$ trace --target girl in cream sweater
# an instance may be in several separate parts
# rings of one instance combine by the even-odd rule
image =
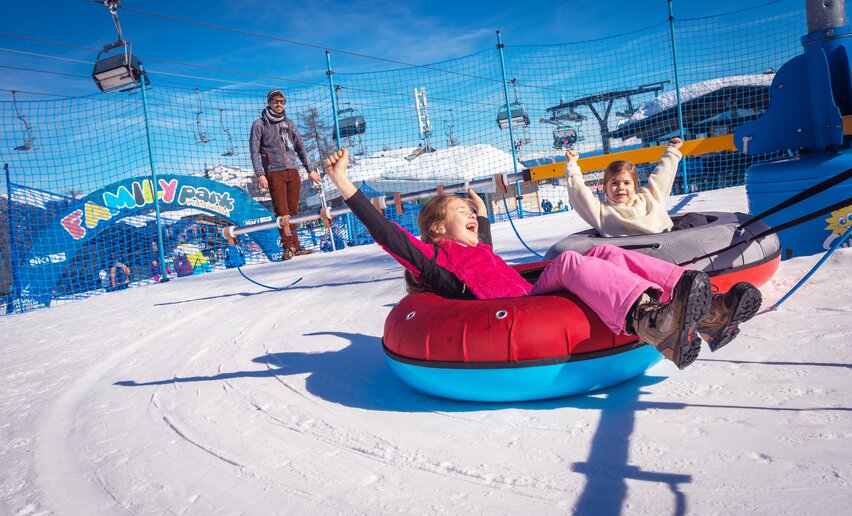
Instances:
[[[610,163],[604,174],[603,183],[606,199],[603,203],[598,198],[584,182],[582,173],[577,163],[578,153],[572,150],[566,152],[567,163],[566,172],[570,202],[581,218],[597,230],[603,237],[612,237],[665,232],[672,229],[673,223],[666,210],[666,203],[670,195],[677,168],[682,156],[679,149],[683,144],[681,138],[672,138],[668,143],[658,165],[648,179],[648,185],[637,189],[639,183],[636,167],[631,161],[620,160]]]

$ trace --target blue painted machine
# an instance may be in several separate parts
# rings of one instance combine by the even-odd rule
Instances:
[[[852,44],[852,28],[846,25],[844,2],[825,2],[821,0],[807,0],[808,34],[802,38],[804,53],[790,60],[780,68],[772,83],[770,107],[760,119],[742,125],[735,131],[735,141],[742,154],[754,154],[785,150],[799,150],[799,155],[783,161],[754,165],[747,170],[746,187],[750,212],[756,214],[771,208],[814,185],[852,168],[852,138],[852,83],[849,57]],[[823,252],[852,225],[852,204],[779,233],[784,259]],[[765,222],[774,226],[852,197],[852,181],[847,180],[788,209],[767,217]]]

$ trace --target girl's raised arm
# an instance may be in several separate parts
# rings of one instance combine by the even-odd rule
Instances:
[[[598,198],[586,184],[581,169],[577,163],[578,157],[577,151],[571,150],[566,152],[566,168],[567,186],[569,197],[569,201],[579,216],[593,228],[600,229],[601,225],[601,204]]]
[[[345,201],[356,193],[357,189],[348,177],[347,171],[349,164],[349,156],[348,151],[344,146],[337,151],[331,154],[325,161],[326,171],[332,181],[341,193]]]

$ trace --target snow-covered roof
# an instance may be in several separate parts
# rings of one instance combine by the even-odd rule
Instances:
[[[23,204],[42,209],[46,209],[48,203],[53,203],[68,202],[73,200],[71,197],[33,188],[18,186],[16,185],[11,188],[11,201],[19,204]]]
[[[723,77],[691,84],[680,88],[680,99],[682,104],[722,88],[737,86],[770,86],[776,73],[766,73],[764,74],[757,74]],[[638,111],[628,118],[618,120],[617,127],[628,125],[660,113],[677,105],[677,93],[674,89],[660,95],[643,105]]]
[[[384,151],[356,159],[349,169],[349,177],[357,186],[362,182],[379,191],[386,192],[409,192],[433,188],[440,184],[453,184],[487,177],[500,173],[514,173],[512,154],[486,144],[478,144],[469,146],[460,146],[438,149],[434,152],[423,154],[410,160],[406,159],[415,151],[415,147]],[[329,200],[341,196],[328,177],[323,177],[323,187]],[[319,196],[315,195],[308,198],[308,205],[319,205]],[[519,171],[524,165],[519,164]]]

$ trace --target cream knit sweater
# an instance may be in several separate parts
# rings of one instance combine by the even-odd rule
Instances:
[[[666,204],[670,195],[677,168],[682,155],[678,149],[667,147],[658,165],[648,179],[648,186],[640,188],[625,204],[615,204],[607,200],[601,203],[598,198],[585,183],[579,166],[575,163],[570,164],[566,169],[570,202],[581,218],[597,230],[603,237],[610,237],[657,233],[671,230],[673,223],[666,210]]]

